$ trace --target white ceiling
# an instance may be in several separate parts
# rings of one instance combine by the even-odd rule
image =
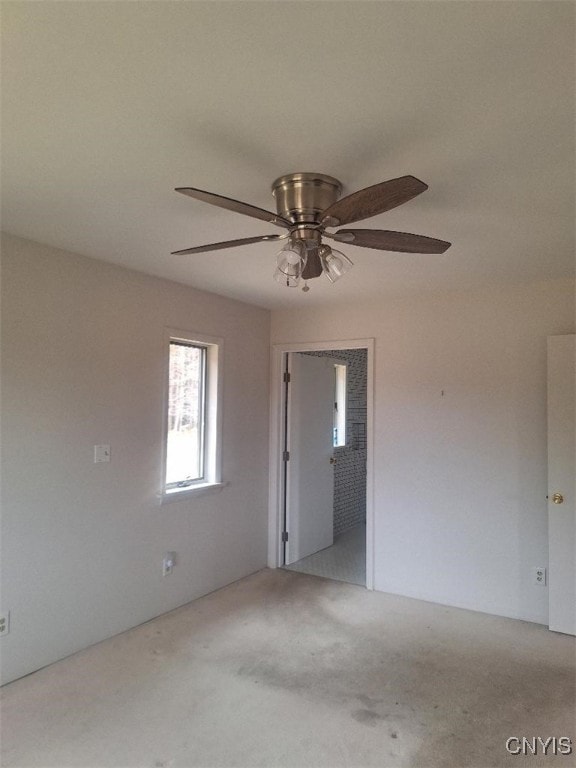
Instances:
[[[55,2],[3,3],[3,228],[14,234],[271,308],[356,300],[421,290],[469,288],[500,282],[520,282],[572,275],[574,270],[574,4],[570,2],[414,2],[309,1],[305,2]],[[315,171],[338,177],[347,192],[410,173],[428,183],[430,189],[410,203],[358,225],[414,232],[451,241],[454,245],[442,256],[394,254],[341,245],[356,265],[336,286],[321,278],[311,281],[308,294],[279,286],[271,279],[277,247],[271,243],[184,257],[171,256],[169,251],[217,241],[282,231],[272,226],[174,193],[176,186],[194,186],[275,210],[269,187],[276,176],[295,171]]]

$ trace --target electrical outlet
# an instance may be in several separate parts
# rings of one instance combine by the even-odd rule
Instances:
[[[10,628],[10,612],[8,611],[7,613],[0,615],[0,636],[3,636],[9,634]]]
[[[162,566],[162,572],[163,576],[171,575],[176,564],[176,552],[171,551],[166,553],[163,559]]]
[[[533,571],[534,583],[536,585],[542,586],[546,586],[547,580],[546,576],[547,576],[545,567],[534,567]]]

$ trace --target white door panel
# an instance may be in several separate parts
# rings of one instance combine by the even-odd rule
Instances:
[[[576,523],[575,470],[576,458],[575,443],[576,335],[548,337],[548,510],[549,532],[549,626],[551,630],[576,635]],[[561,494],[562,503],[554,503],[554,494]]]
[[[288,423],[288,447],[290,458],[287,468],[286,499],[288,540],[286,550],[286,564],[290,564],[333,544],[333,494],[334,472],[330,460],[333,454],[333,419],[335,374],[333,361],[328,358],[311,356],[298,353],[289,353],[290,377]]]

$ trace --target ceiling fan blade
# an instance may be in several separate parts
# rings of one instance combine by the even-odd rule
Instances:
[[[187,188],[176,188],[176,191],[198,200],[223,208],[271,223],[279,226],[288,228],[292,226],[291,222],[276,214],[243,202],[205,191],[193,188],[185,187]]]
[[[410,175],[386,181],[360,190],[339,200],[325,210],[322,215],[322,222],[324,226],[339,226],[368,218],[392,209],[410,200],[427,189],[429,185]]]
[[[280,235],[264,235],[253,237],[203,245],[173,252],[171,255],[184,255],[211,251],[241,246],[263,241],[271,241],[282,240],[286,236]]]
[[[340,230],[332,235],[327,235],[340,242],[350,243],[352,245],[389,251],[412,253],[435,254],[444,253],[452,243],[420,235],[394,231],[353,229],[355,230]]]

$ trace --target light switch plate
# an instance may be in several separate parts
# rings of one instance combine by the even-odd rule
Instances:
[[[110,462],[110,445],[94,445],[94,463]]]

